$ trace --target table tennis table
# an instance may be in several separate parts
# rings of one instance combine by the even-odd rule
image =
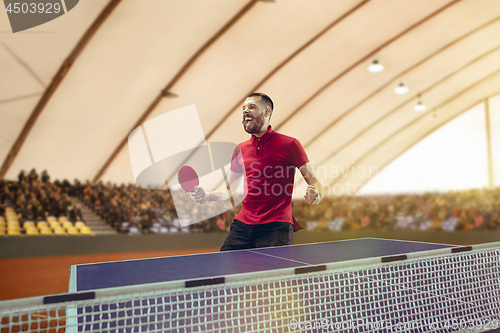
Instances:
[[[127,286],[170,281],[194,281],[198,280],[223,277],[229,275],[265,271],[286,268],[294,268],[338,262],[377,257],[384,258],[410,253],[455,247],[453,245],[370,238],[276,247],[181,256],[98,263],[75,265],[71,267],[69,292],[78,292],[106,288]]]
[[[341,241],[160,258],[76,265],[71,267],[69,290],[71,293],[98,294],[100,290],[121,290],[132,295],[135,288],[144,287],[143,295],[130,296],[130,301],[114,301],[96,306],[78,307],[75,326],[79,332],[91,331],[120,333],[137,332],[359,332],[493,332],[500,324],[500,244],[483,246],[464,246],[383,239],[366,238]]]
[[[465,246],[367,238],[331,242],[193,255],[77,265],[71,267],[69,293],[5,301],[0,301],[0,329],[2,333],[24,331],[58,333],[100,332],[105,333],[135,333],[143,332],[186,333],[203,332],[216,333],[255,332],[261,333],[308,332],[320,333],[327,332],[499,332],[500,322],[500,242]]]

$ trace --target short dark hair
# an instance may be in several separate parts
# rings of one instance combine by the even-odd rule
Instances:
[[[248,98],[256,96],[258,96],[260,97],[270,104],[272,111],[274,108],[274,104],[270,97],[263,93],[255,92],[250,94],[246,97]]]

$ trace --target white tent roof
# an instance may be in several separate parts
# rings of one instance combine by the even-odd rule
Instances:
[[[135,127],[160,114],[192,104],[196,105],[207,141],[240,142],[248,138],[241,125],[241,104],[247,94],[254,91],[266,92],[276,104],[271,123],[275,130],[299,139],[316,167],[341,167],[346,170],[353,166],[375,166],[380,170],[428,134],[484,99],[500,93],[500,0],[307,0],[245,1],[223,0],[101,1],[79,1],[73,10],[55,20],[23,32],[12,34],[6,12],[0,10],[0,176],[14,179],[21,169],[47,169],[52,177],[134,182],[127,147],[127,137]],[[366,183],[369,178],[347,177],[323,179],[328,184]],[[386,67],[381,73],[369,73],[366,67],[376,58]],[[412,111],[419,94],[428,107],[422,114]],[[406,95],[396,95],[393,90],[401,81],[410,89]],[[172,93],[175,97],[164,97],[161,91]]]

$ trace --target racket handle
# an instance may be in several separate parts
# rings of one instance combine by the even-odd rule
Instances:
[[[204,191],[205,193],[204,200],[198,203],[201,204],[207,201],[209,196],[209,192],[208,191]]]
[[[207,201],[209,194],[209,192],[207,191],[203,191],[205,192],[205,196],[203,201],[197,203],[201,204],[200,205],[204,202]],[[194,191],[194,190],[190,192],[185,191],[185,193],[193,193]],[[205,198],[206,196],[206,200]]]

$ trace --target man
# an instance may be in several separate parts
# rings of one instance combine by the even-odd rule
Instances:
[[[81,210],[81,206],[78,204],[74,204],[68,212],[69,218],[70,221],[74,223],[78,221],[84,221],[83,216]]]
[[[272,101],[267,95],[260,93],[253,93],[248,95],[242,106],[243,126],[246,132],[252,135],[249,140],[239,144],[233,155],[228,180],[231,188],[235,189],[243,177],[246,181],[247,193],[242,202],[242,209],[233,222],[230,229],[230,233],[220,251],[245,249],[257,247],[264,247],[288,245],[293,245],[293,229],[294,219],[291,213],[291,202],[295,172],[295,168],[298,168],[308,185],[304,199],[309,204],[318,204],[324,195],[323,187],[316,177],[303,148],[298,140],[273,131],[270,125],[270,120],[274,106]],[[209,192],[205,191],[200,187],[196,187],[190,196],[196,202],[229,200],[227,189],[222,188]]]

